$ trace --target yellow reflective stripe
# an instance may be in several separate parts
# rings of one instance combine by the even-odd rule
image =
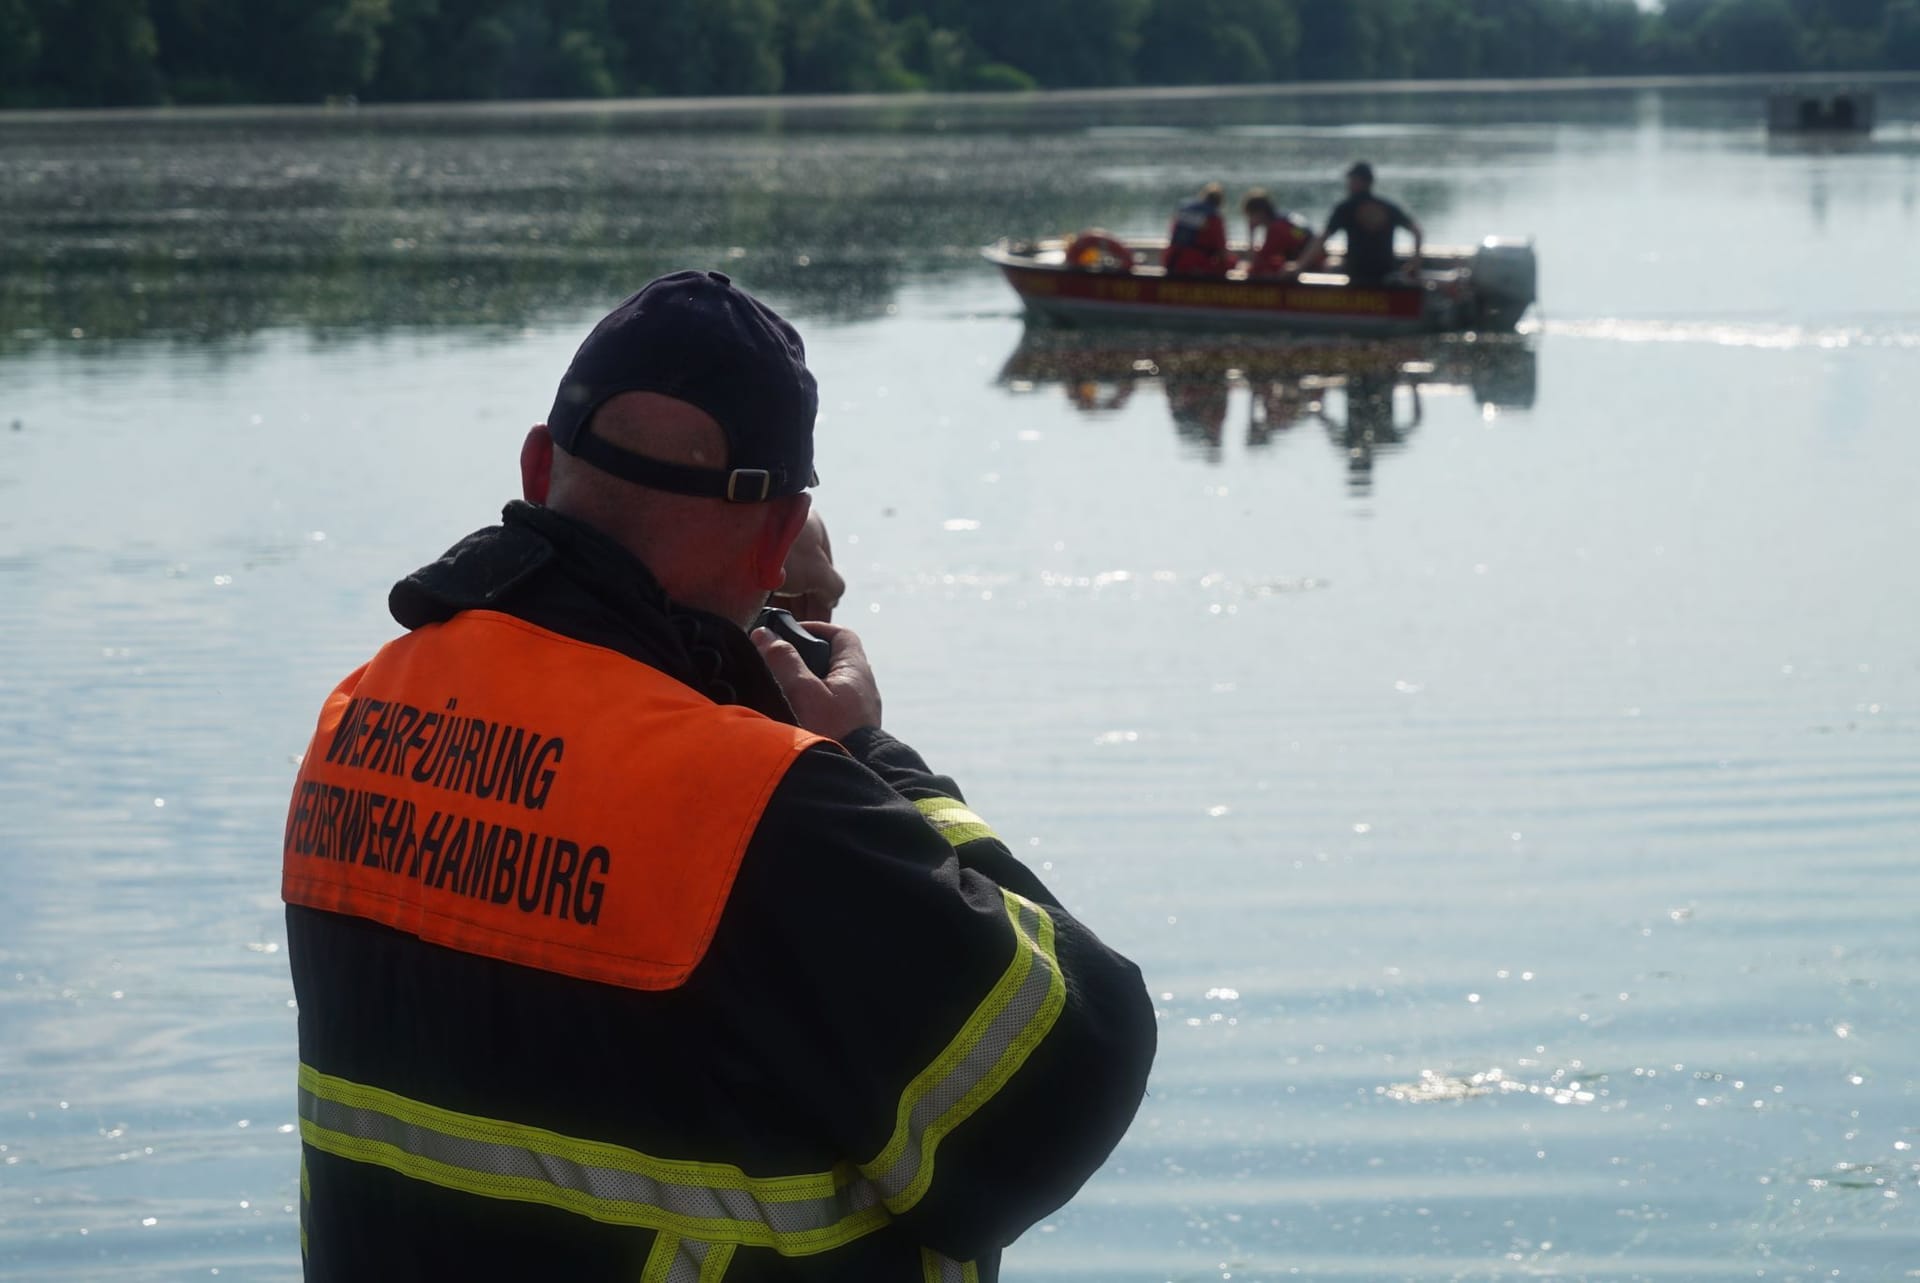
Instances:
[[[997,839],[999,835],[976,814],[954,799],[942,797],[927,797],[913,800],[915,807],[953,847],[957,847],[981,838]]]
[[[860,1169],[879,1186],[888,1209],[900,1215],[916,1204],[931,1184],[937,1144],[997,1092],[1048,1034],[1065,1003],[1065,987],[1054,950],[1055,927],[1045,909],[1002,887],[1006,909],[1015,933],[1014,958],[991,992],[934,1062],[910,1083],[900,1100],[893,1137],[876,1157]]]
[[[642,1273],[640,1283],[719,1283],[730,1264],[735,1248],[732,1243],[711,1243],[688,1239],[666,1231],[657,1236]]]
[[[521,1148],[587,1166],[629,1172],[666,1184],[746,1191],[762,1201],[783,1202],[832,1197],[854,1177],[844,1165],[832,1172],[775,1177],[752,1177],[735,1165],[658,1158],[612,1143],[574,1138],[536,1127],[460,1113],[419,1102],[382,1089],[327,1075],[303,1063],[299,1071],[299,1086],[319,1098],[356,1108],[372,1110],[394,1119],[471,1141]]]
[[[726,1272],[736,1245],[768,1247],[790,1257],[829,1251],[871,1232],[917,1204],[932,1183],[938,1144],[998,1091],[1048,1035],[1065,1004],[1065,986],[1055,951],[1055,926],[1045,908],[1002,888],[1003,902],[1014,936],[1013,956],[1001,978],[937,1058],[908,1084],[898,1103],[894,1133],[878,1155],[857,1170],[843,1163],[827,1173],[755,1178],[733,1165],[656,1158],[621,1146],[447,1110],[299,1066],[299,1116],[303,1143],[345,1159],[378,1165],[415,1179],[477,1195],[553,1207],[605,1223],[654,1229],[661,1235],[647,1261],[644,1283],[712,1283]],[[962,1273],[942,1277],[977,1279],[977,1268],[947,1262]]]
[[[300,1207],[299,1216],[300,1245],[303,1261],[308,1254],[308,1246],[309,1238],[308,1227],[311,1199],[311,1193],[306,1154],[303,1146],[301,1154],[299,1173]]]
[[[681,1240],[679,1235],[666,1231],[657,1234],[640,1277],[640,1283],[666,1283],[669,1271],[678,1255]]]
[[[649,1204],[602,1198],[547,1181],[482,1172],[414,1155],[388,1142],[366,1141],[302,1122],[302,1138],[319,1149],[347,1159],[382,1166],[412,1178],[475,1195],[553,1207],[605,1223],[646,1228],[674,1228],[712,1240],[731,1239],[754,1246],[770,1247],[787,1256],[810,1255],[838,1248],[882,1226],[890,1219],[883,1205],[876,1204],[823,1229],[785,1234],[762,1222],[687,1218]]]
[[[732,1243],[721,1242],[710,1245],[701,1264],[698,1276],[698,1283],[719,1283],[729,1267],[736,1248]]]
[[[474,1194],[555,1207],[607,1223],[667,1230],[705,1242],[734,1242],[774,1248],[786,1256],[828,1251],[878,1228],[889,1219],[876,1191],[844,1164],[829,1173],[773,1178],[751,1178],[735,1166],[659,1159],[617,1145],[562,1136],[540,1129],[438,1109],[385,1091],[324,1075],[303,1064],[300,1071],[302,1137],[316,1148],[355,1161],[376,1164],[420,1180]]]
[[[930,1249],[921,1248],[923,1283],[979,1283],[978,1263],[970,1261],[963,1263],[952,1260]]]

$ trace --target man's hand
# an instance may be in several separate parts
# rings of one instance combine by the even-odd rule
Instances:
[[[830,642],[833,650],[825,679],[813,676],[796,650],[765,629],[755,629],[750,636],[791,704],[801,728],[841,741],[858,729],[881,726],[881,699],[859,636],[847,627],[808,621],[808,631]]]
[[[809,514],[806,525],[790,551],[785,566],[785,582],[772,596],[771,604],[787,610],[802,622],[828,622],[845,589],[844,579],[833,565],[831,547],[823,521],[817,511]]]

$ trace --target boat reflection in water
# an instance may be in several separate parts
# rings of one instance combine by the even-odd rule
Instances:
[[[1029,330],[1005,364],[997,381],[1015,392],[1028,394],[1057,384],[1077,411],[1095,416],[1121,411],[1144,389],[1160,389],[1179,439],[1204,460],[1217,461],[1223,456],[1237,399],[1243,402],[1246,448],[1257,452],[1313,426],[1319,428],[1346,457],[1350,488],[1358,495],[1369,492],[1376,457],[1397,451],[1420,426],[1425,412],[1422,396],[1471,394],[1484,413],[1529,409],[1536,398],[1536,353],[1525,338],[1434,338],[1387,341],[1258,341],[1241,336]]]

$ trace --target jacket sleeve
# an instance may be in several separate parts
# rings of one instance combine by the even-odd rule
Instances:
[[[702,982],[751,998],[753,1018],[731,1033],[788,1098],[787,1106],[875,1184],[898,1228],[955,1260],[975,1259],[1003,1246],[1072,1197],[1121,1139],[1143,1095],[1157,1035],[1152,1007],[1138,970],[1078,922],[965,803],[951,780],[933,774],[910,748],[876,730],[850,736],[848,756],[824,745],[803,753],[777,787],[749,845],[700,975]]]

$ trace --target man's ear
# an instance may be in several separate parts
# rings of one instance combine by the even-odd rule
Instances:
[[[769,593],[779,589],[784,582],[786,561],[793,545],[804,528],[811,504],[811,495],[800,494],[771,501],[751,550],[753,581],[756,588]]]
[[[546,502],[551,482],[554,444],[546,424],[542,423],[531,427],[520,452],[520,466],[524,498],[531,503],[542,504]]]

